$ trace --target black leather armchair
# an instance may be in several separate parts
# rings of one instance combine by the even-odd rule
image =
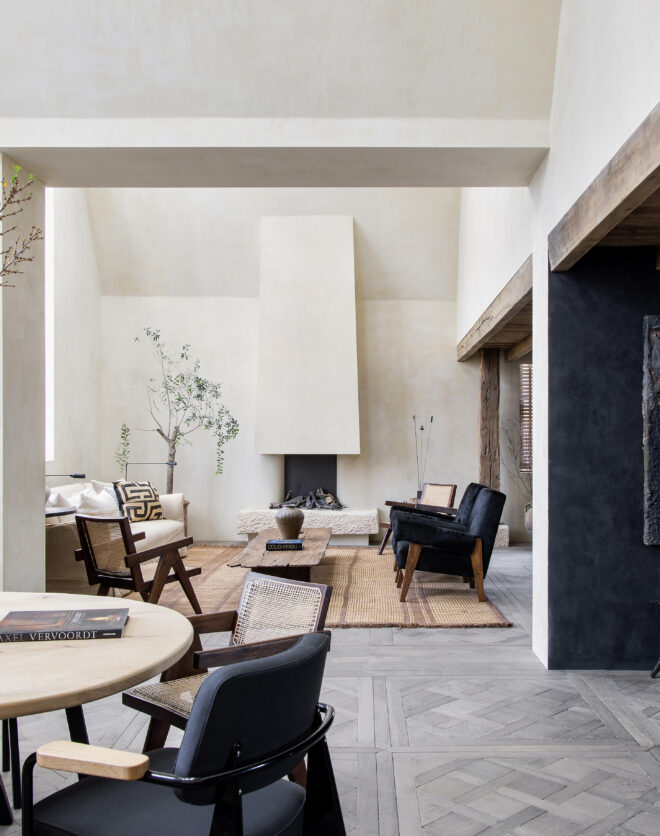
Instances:
[[[27,759],[24,769],[23,836],[104,836],[157,834],[164,836],[239,834],[279,834],[283,836],[346,834],[325,736],[334,716],[333,708],[318,703],[326,655],[329,648],[329,635],[314,632],[299,639],[292,648],[272,656],[227,666],[208,675],[196,696],[180,748],[164,748],[141,754],[65,742],[48,743]],[[32,805],[32,774],[35,762],[42,766],[93,776],[67,787]],[[308,754],[307,788],[282,778]]]
[[[486,576],[506,496],[498,491],[473,483],[466,490],[461,506],[469,491],[470,495],[465,503],[466,512],[452,521],[408,509],[393,507],[391,514],[393,533],[393,545],[398,569],[396,577],[397,586],[401,588],[400,600],[404,602],[415,570],[457,575],[474,581],[480,602],[485,600],[483,581]]]

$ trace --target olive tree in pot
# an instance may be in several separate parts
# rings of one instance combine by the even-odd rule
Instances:
[[[200,374],[200,360],[190,358],[190,346],[186,344],[173,357],[161,341],[161,334],[159,330],[147,326],[142,337],[135,337],[136,342],[144,342],[150,347],[158,365],[158,375],[145,382],[149,413],[156,426],[148,430],[157,433],[168,446],[168,462],[172,463],[167,472],[167,493],[173,493],[173,474],[178,445],[191,443],[189,436],[200,428],[212,432],[216,442],[216,474],[220,474],[223,468],[225,443],[237,436],[239,424],[223,404],[221,384],[213,382]]]

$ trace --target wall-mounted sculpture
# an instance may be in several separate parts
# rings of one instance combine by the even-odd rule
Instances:
[[[643,443],[644,465],[644,544],[649,545],[660,545],[660,316],[644,316],[644,335],[643,386]]]

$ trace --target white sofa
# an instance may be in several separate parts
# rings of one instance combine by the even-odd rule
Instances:
[[[88,594],[96,592],[96,588],[89,585],[83,562],[76,561],[74,553],[80,546],[74,515],[69,515],[46,518],[46,590],[50,592],[66,592]],[[134,534],[144,532],[145,538],[134,543],[138,552],[146,550],[182,539],[185,535],[184,497],[182,493],[160,494],[160,499],[165,519],[131,523],[131,529]],[[58,494],[66,499],[74,499],[83,490],[92,489],[91,482],[79,482],[51,488],[51,495]]]

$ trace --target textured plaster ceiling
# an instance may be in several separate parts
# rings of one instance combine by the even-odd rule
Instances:
[[[0,14],[5,24],[3,42],[3,83],[0,87],[0,117],[207,117],[212,116],[305,117],[421,117],[502,119],[549,118],[560,0],[271,0],[49,0],[0,0]]]

